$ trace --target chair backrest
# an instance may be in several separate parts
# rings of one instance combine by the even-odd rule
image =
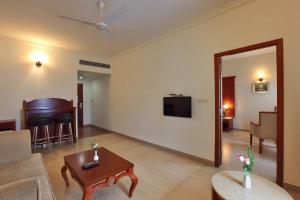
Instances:
[[[275,112],[261,112],[259,113],[260,117],[260,134],[261,138],[266,139],[277,140],[277,113]]]
[[[28,157],[31,155],[31,140],[30,131],[28,130],[23,130],[21,131],[14,131],[0,132],[0,164],[2,163],[6,163]]]

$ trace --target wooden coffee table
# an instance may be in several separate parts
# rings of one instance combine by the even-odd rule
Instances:
[[[67,169],[68,169],[73,179],[77,181],[81,187],[83,191],[83,200],[87,200],[91,199],[92,195],[97,189],[105,187],[109,187],[110,181],[114,181],[115,185],[119,179],[125,176],[129,176],[132,182],[129,192],[129,197],[132,197],[132,194],[138,182],[138,178],[134,174],[133,170],[134,164],[126,160],[106,149],[102,147],[98,151],[100,165],[86,170],[81,167],[84,163],[93,161],[94,151],[92,150],[70,155],[64,157],[65,165],[61,168],[61,173],[65,181],[67,187],[69,187],[69,181],[66,173]]]

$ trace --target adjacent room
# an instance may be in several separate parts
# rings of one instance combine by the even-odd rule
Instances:
[[[78,97],[77,104],[77,110],[78,138],[82,138],[94,136],[107,133],[110,131],[101,128],[108,118],[107,114],[109,106],[109,87],[110,73],[99,73],[84,71],[78,71],[77,96]]]
[[[300,28],[293,22],[300,18],[300,1],[294,0],[141,0],[2,0],[0,8],[0,86],[1,90],[0,107],[0,200],[124,200],[128,199],[143,200],[236,200],[285,200],[300,199],[300,158],[297,151],[300,141],[298,122],[300,94],[299,90],[300,64]]]
[[[222,58],[222,98],[223,116],[222,123],[223,127],[222,140],[223,159],[222,168],[231,169],[240,167],[236,160],[242,150],[247,148],[248,145],[252,146],[256,156],[256,168],[252,171],[275,182],[276,180],[276,130],[277,124],[276,120],[277,100],[277,82],[276,51],[276,47],[270,47],[224,57]],[[263,129],[267,131],[259,130]]]

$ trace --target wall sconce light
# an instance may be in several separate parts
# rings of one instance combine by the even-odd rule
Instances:
[[[226,114],[229,109],[229,105],[228,104],[224,104],[223,107],[224,112],[223,113],[223,117],[226,117],[228,115]]]
[[[35,62],[36,67],[38,67],[38,68],[42,66],[43,64],[47,63],[48,59],[47,55],[39,51],[35,51],[37,52],[33,52],[31,55],[31,58],[33,62]]]
[[[42,66],[42,62],[41,61],[37,61],[36,64],[37,67],[41,67]]]
[[[223,107],[226,112],[229,108],[229,105],[228,104],[224,104]]]
[[[257,71],[257,75],[259,82],[263,82],[265,77],[264,72],[263,71],[259,71],[258,73]]]

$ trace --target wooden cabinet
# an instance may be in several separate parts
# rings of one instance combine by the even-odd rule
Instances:
[[[226,117],[224,118],[223,119],[223,131],[232,131],[233,129],[233,118],[231,117]]]
[[[23,107],[25,123],[25,129],[29,129],[30,128],[29,123],[31,119],[38,117],[49,117],[55,119],[57,115],[58,116],[64,114],[71,114],[74,116],[73,119],[72,127],[73,133],[73,142],[76,143],[76,125],[76,107],[73,107],[73,100],[69,101],[64,99],[52,98],[47,98],[45,99],[38,99],[27,102],[28,101],[23,101]],[[58,133],[56,129],[56,125],[54,121],[53,122],[49,127],[49,133],[51,142],[57,142],[58,140]],[[41,138],[41,134],[39,131],[37,138]]]
[[[0,131],[15,131],[16,129],[16,120],[14,119],[10,120],[1,120],[0,123]]]

